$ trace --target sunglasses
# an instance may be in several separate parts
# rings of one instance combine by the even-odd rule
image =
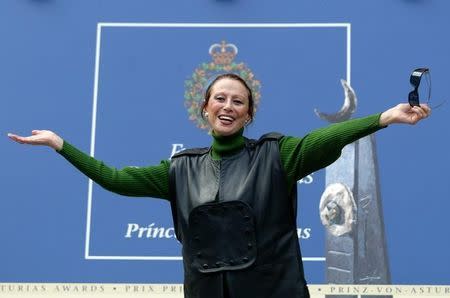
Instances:
[[[408,101],[411,107],[420,106],[419,93],[419,88],[421,81],[422,77],[425,77],[426,79],[427,86],[425,90],[422,89],[420,93],[423,97],[427,97],[426,104],[429,105],[431,98],[431,76],[429,68],[416,68],[412,73],[410,77],[410,83],[414,89],[408,95]],[[443,105],[447,100],[446,100],[436,106],[432,107],[434,109],[439,107]]]

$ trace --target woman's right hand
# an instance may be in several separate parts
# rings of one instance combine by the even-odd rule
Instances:
[[[426,104],[422,104],[418,106],[411,107],[408,103],[403,103],[395,106],[387,110],[381,114],[379,122],[381,126],[385,126],[396,123],[405,124],[409,124],[413,125],[431,115],[431,108]]]
[[[24,144],[37,145],[41,145],[48,146],[58,151],[62,149],[64,143],[63,139],[53,132],[48,130],[33,130],[32,135],[27,137],[16,135],[17,134],[8,133],[8,137],[13,140],[19,143]]]

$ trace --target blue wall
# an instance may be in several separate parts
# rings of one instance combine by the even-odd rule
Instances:
[[[124,237],[128,223],[169,227],[171,222],[168,204],[162,200],[125,199],[94,186],[92,192],[92,211],[88,212],[88,180],[50,149],[16,145],[5,137],[8,131],[26,135],[33,129],[52,129],[85,152],[90,150],[98,23],[351,23],[351,82],[358,95],[359,104],[356,116],[362,116],[382,111],[406,99],[409,90],[409,74],[415,67],[428,66],[432,70],[433,88],[432,100],[439,104],[447,95],[450,43],[448,39],[450,3],[443,0],[349,1],[211,1],[110,1],[2,0],[0,5],[0,97],[2,104],[0,119],[2,155],[0,229],[2,235],[0,281],[101,282],[182,282],[181,261],[92,259],[84,256],[179,256],[179,247],[175,239],[129,239]],[[170,156],[173,144],[182,143],[186,147],[209,145],[209,137],[190,120],[183,104],[184,83],[201,63],[210,61],[208,46],[223,40],[236,44],[239,49],[236,61],[245,63],[261,82],[261,101],[255,122],[247,131],[247,136],[256,137],[267,131],[280,131],[286,134],[300,136],[325,124],[313,114],[314,107],[331,113],[342,105],[343,93],[338,79],[347,77],[346,28],[184,28],[106,27],[102,28],[98,81],[95,156],[114,166],[155,164]],[[414,127],[392,126],[377,133],[377,141],[384,213],[392,280],[396,284],[447,284],[450,271],[448,220],[450,181],[447,172],[450,165],[448,103],[434,112],[431,118]],[[301,240],[305,257],[324,256],[324,231],[319,219],[318,204],[324,185],[324,171],[313,174],[314,183],[300,185],[299,226],[312,228],[310,237]],[[309,282],[325,283],[324,263],[306,261],[305,265]],[[85,250],[88,213],[91,218],[89,251]]]

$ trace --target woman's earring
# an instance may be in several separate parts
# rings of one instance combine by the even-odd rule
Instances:
[[[205,111],[204,113],[204,117],[207,118],[208,118],[209,115],[208,112]]]

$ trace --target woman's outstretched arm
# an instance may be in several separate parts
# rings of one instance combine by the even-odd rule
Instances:
[[[376,114],[366,117],[353,119],[335,124],[319,129],[313,131],[302,138],[286,136],[280,140],[280,146],[281,160],[287,174],[288,185],[292,185],[298,180],[311,173],[327,166],[339,158],[342,148],[346,145],[375,132],[392,124],[415,124],[421,120],[427,118],[431,113],[431,109],[426,105],[411,107],[409,104],[405,103],[394,106],[382,113]]]
[[[48,130],[33,130],[31,136],[21,136],[14,134],[8,134],[9,138],[19,143],[24,144],[47,146],[54,149],[71,163],[78,169],[87,176],[107,190],[120,194],[130,196],[145,196],[169,199],[168,182],[168,174],[170,163],[168,160],[163,160],[159,165],[143,167],[126,167],[120,170],[106,165],[101,161],[97,160],[74,147],[53,132]]]

